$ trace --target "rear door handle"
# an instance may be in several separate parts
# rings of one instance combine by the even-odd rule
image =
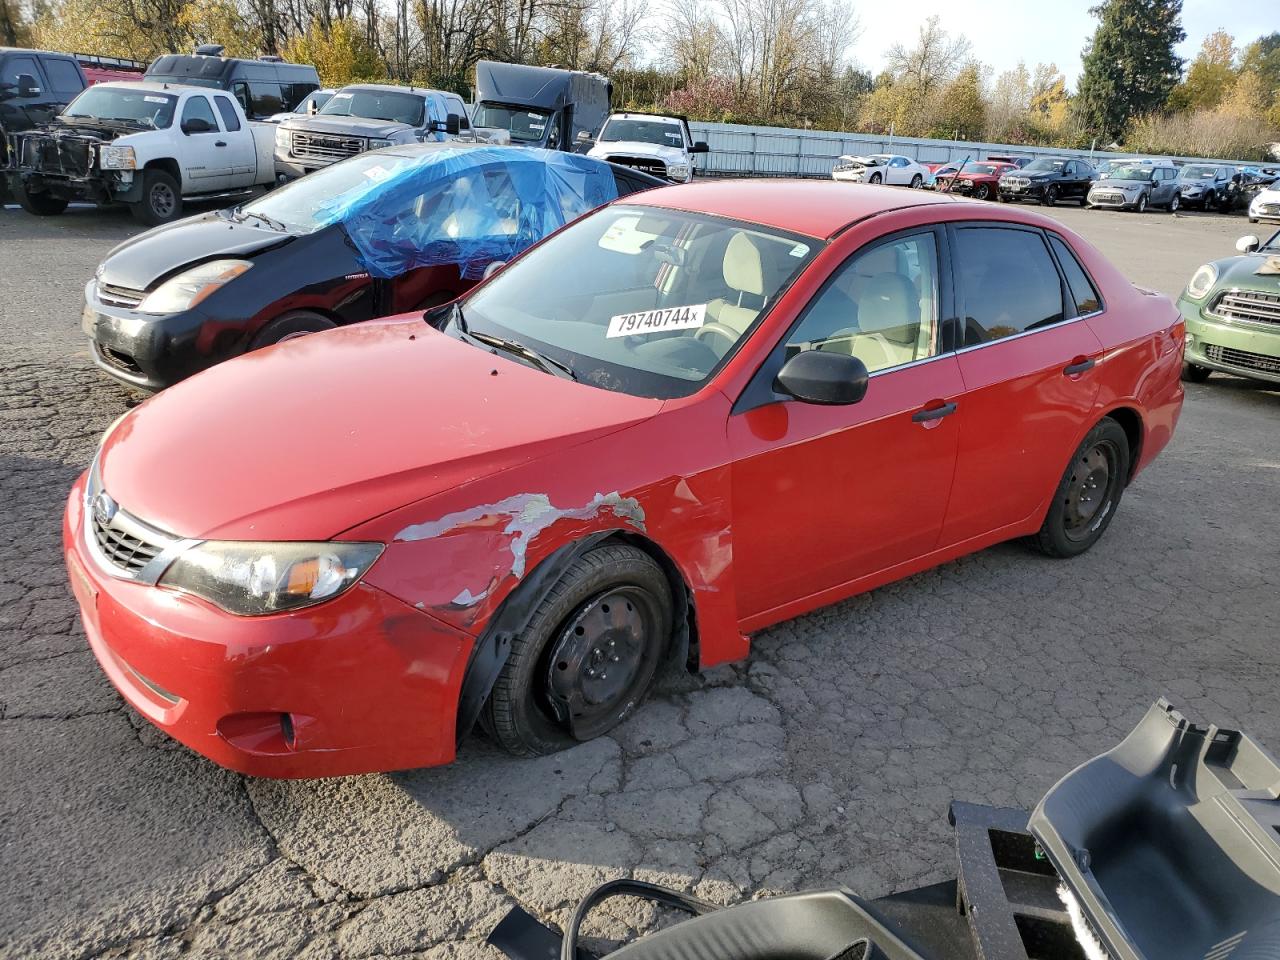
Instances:
[[[937,420],[948,416],[957,411],[957,404],[954,402],[948,402],[939,406],[923,409],[916,412],[912,417],[913,422],[920,423]]]
[[[216,141],[215,144],[216,147],[224,147],[227,145],[225,141]]]
[[[1087,358],[1064,367],[1063,375],[1070,377],[1077,376],[1091,369],[1095,366],[1095,360],[1091,358]]]

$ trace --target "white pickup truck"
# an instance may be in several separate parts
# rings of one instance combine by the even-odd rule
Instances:
[[[103,83],[86,89],[50,124],[13,135],[10,144],[13,165],[8,174],[11,190],[25,210],[43,216],[60,214],[72,200],[127,204],[137,219],[151,226],[181,217],[183,200],[207,200],[243,194],[275,182],[274,125],[250,123],[235,98],[221,90],[148,81]]]
[[[688,182],[695,175],[695,154],[708,152],[708,144],[694,140],[686,118],[680,116],[631,113],[614,113],[607,119],[594,145],[588,152],[589,156],[626,166],[678,183]]]

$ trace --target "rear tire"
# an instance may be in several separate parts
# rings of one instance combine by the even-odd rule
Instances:
[[[1101,538],[1115,515],[1129,474],[1130,451],[1127,436],[1120,424],[1107,416],[1094,426],[1075,453],[1064,472],[1039,532],[1032,537],[1032,545],[1043,554],[1056,558],[1070,558],[1086,552]]]
[[[337,324],[322,315],[308,311],[295,311],[283,315],[269,322],[254,335],[248,347],[250,351],[310,334],[334,328]]]
[[[161,169],[148,169],[143,171],[142,199],[129,205],[132,214],[139,222],[149,226],[156,226],[173,221],[182,215],[182,201],[180,188],[173,176]]]
[[[1207,381],[1212,373],[1212,369],[1192,363],[1184,361],[1181,368],[1181,372],[1180,376],[1182,381],[1186,382],[1199,384]]]
[[[607,733],[624,720],[643,699],[668,648],[672,627],[672,601],[667,578],[656,562],[643,551],[629,545],[606,545],[590,550],[578,558],[539,603],[525,631],[513,639],[511,652],[482,710],[482,724],[498,744],[515,755],[529,757],[549,754]],[[570,713],[577,717],[571,730],[566,716]]]
[[[19,182],[15,189],[15,198],[23,210],[34,215],[43,217],[61,215],[68,206],[68,200],[57,197],[47,192],[28,192],[25,187]]]

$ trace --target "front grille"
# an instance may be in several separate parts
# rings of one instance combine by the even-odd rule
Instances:
[[[88,176],[92,165],[93,146],[98,142],[95,138],[68,135],[56,137],[29,134],[19,137],[20,149],[18,165],[22,170],[80,178]]]
[[[1113,193],[1098,193],[1089,195],[1089,202],[1096,206],[1109,205],[1122,206],[1126,202],[1123,194]]]
[[[1029,187],[1031,182],[1030,179],[1022,177],[1010,177],[1007,181],[1007,186],[1019,189],[1024,189]]]
[[[145,291],[106,283],[99,283],[97,289],[99,299],[105,304],[129,308],[138,307],[146,295]]]
[[[619,155],[614,155],[607,158],[611,162],[658,177],[666,177],[666,166],[663,161],[650,158]]]
[[[1209,312],[1213,315],[1224,319],[1269,324],[1280,324],[1280,294],[1271,294],[1253,291],[1228,291],[1221,295]]]
[[[367,149],[367,140],[359,137],[347,137],[309,133],[294,131],[291,138],[291,155],[297,158],[319,160],[329,162],[345,159],[360,153]]]
[[[1257,213],[1265,215],[1274,216],[1280,215],[1280,203],[1265,203],[1257,205]]]
[[[91,509],[90,513],[94,536],[103,555],[115,566],[126,573],[135,574],[162,552],[165,544],[150,542],[137,534],[142,533],[136,527],[133,534],[127,532],[113,519],[104,523],[97,512]]]
[[[1205,346],[1205,355],[1212,361],[1239,368],[1280,376],[1280,358],[1211,344]]]

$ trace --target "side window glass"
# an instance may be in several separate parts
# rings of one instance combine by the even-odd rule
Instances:
[[[240,130],[241,125],[234,106],[227,97],[219,96],[214,98],[219,112],[222,118],[224,129],[229,132],[234,132]]]
[[[6,59],[0,72],[0,81],[16,85],[19,77],[24,74],[32,77],[38,86],[40,82],[40,73],[33,58],[22,56],[13,56]]]
[[[1068,282],[1068,286],[1075,304],[1077,315],[1085,315],[1098,312],[1102,309],[1101,301],[1096,289],[1076,257],[1064,241],[1055,236],[1050,236],[1050,242]]]
[[[189,98],[183,108],[181,123],[185,124],[191,120],[204,120],[210,128],[207,132],[217,132],[219,127],[207,99],[203,96],[194,96]]]
[[[280,87],[277,82],[250,80],[249,84],[250,102],[249,117],[268,117],[284,110]]]
[[[988,227],[959,228],[955,254],[956,278],[963,314],[963,346],[973,346],[1037,329],[1062,321],[1064,316],[1060,278],[1040,234],[1026,230]]]
[[[788,356],[808,349],[846,353],[860,358],[870,372],[886,369],[931,356],[935,351],[935,328],[937,312],[937,255],[933,233],[925,233],[885,243],[856,255],[839,268],[823,290],[812,300],[798,326],[791,332],[785,349]]]
[[[45,68],[52,89],[55,93],[64,94],[76,94],[84,88],[79,72],[71,62],[55,58],[45,59]]]
[[[231,92],[240,104],[247,117],[252,117],[250,97],[248,86],[246,82],[242,81],[237,81],[233,84]]]

